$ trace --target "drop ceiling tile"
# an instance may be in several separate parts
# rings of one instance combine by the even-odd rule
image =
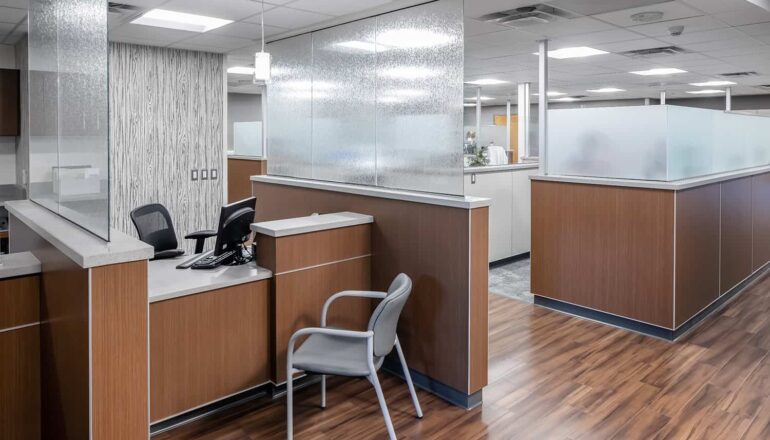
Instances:
[[[321,1],[315,0],[295,0],[289,5],[293,8],[316,12],[324,14],[337,16],[355,13],[380,6],[391,2],[391,0],[325,0]]]
[[[163,9],[232,20],[240,20],[257,14],[261,11],[261,6],[259,2],[248,0],[228,0],[224,1],[220,0],[216,1],[206,0],[172,0],[160,6]],[[268,11],[276,6],[265,4],[265,10]]]
[[[684,34],[719,29],[728,27],[728,25],[709,16],[702,16],[683,19],[665,21],[649,24],[630,27],[629,30],[640,33],[647,36],[653,37],[670,35],[669,29],[673,26],[684,26]]]
[[[23,9],[7,7],[0,7],[0,22],[7,23],[12,23],[16,24],[25,19],[27,15],[27,9]]]
[[[737,8],[741,8],[745,6],[745,0],[680,0],[680,2],[707,13],[712,14],[733,10]]]
[[[509,10],[524,6],[528,6],[539,2],[534,0],[469,0],[464,2],[464,12],[466,17],[477,18],[480,16],[491,13],[496,12]]]
[[[594,15],[633,8],[642,7],[660,3],[664,3],[671,0],[615,0],[607,1],[585,0],[557,0],[555,1],[550,1],[549,4],[558,7],[562,8],[581,15]]]
[[[234,22],[230,24],[207,32],[210,34],[222,35],[231,37],[253,39],[261,38],[261,27],[259,24],[243,22]],[[266,25],[264,33],[266,37],[279,34],[287,31],[287,29]]]
[[[504,46],[510,47],[514,45],[519,46],[525,45],[537,48],[536,37],[531,33],[505,28],[507,29],[499,32],[488,33],[472,36],[466,36],[465,40],[469,42],[473,42],[491,45]]]
[[[613,43],[617,42],[635,40],[641,38],[638,34],[622,29],[614,29],[604,31],[565,36],[553,39],[549,44],[549,47],[556,49],[560,47],[581,46],[591,46],[602,43]]]
[[[198,33],[164,28],[151,26],[147,26],[128,23],[110,31],[109,34],[110,39],[117,38],[131,38],[156,41],[165,45],[198,35]]]
[[[625,51],[646,49],[658,47],[667,46],[668,44],[659,40],[651,38],[643,38],[636,40],[632,40],[614,43],[600,43],[593,46],[594,48],[607,51],[614,53],[625,52]]]
[[[748,35],[754,36],[761,35],[770,35],[770,22],[766,22],[764,23],[760,23],[742,26],[737,27],[736,29]]]
[[[668,43],[678,45],[709,42],[714,41],[741,38],[745,38],[745,34],[732,28],[724,28],[698,32],[686,32],[679,36],[672,36],[668,35],[656,37],[659,39]]]
[[[186,50],[202,52],[215,53],[224,53],[228,51],[225,48],[211,47],[203,45],[181,42],[169,46],[170,48]]]
[[[486,22],[481,21],[469,18],[464,18],[464,33],[466,37],[494,32],[509,30],[510,28],[504,26]]]
[[[541,37],[556,38],[561,36],[572,35],[609,30],[615,29],[615,27],[604,22],[588,17],[582,17],[573,19],[538,25],[522,27],[518,29],[537,35]]]
[[[758,47],[758,42],[754,39],[743,37],[744,38],[739,38],[711,41],[700,43],[684,44],[680,46],[686,49],[706,54],[710,53],[711,51],[724,50],[736,48]]]
[[[334,16],[284,7],[277,7],[265,12],[264,20],[266,25],[281,27],[291,29],[298,29],[331,19]],[[253,23],[258,23],[260,18],[258,15],[245,19],[245,21]]]
[[[169,0],[119,0],[118,3],[130,5],[139,7],[145,9],[150,9],[155,8],[168,1]]]
[[[658,11],[664,13],[660,21],[679,19],[704,15],[701,11],[690,7],[678,2],[672,2],[630,9],[603,14],[595,15],[594,18],[622,27],[626,27],[643,24],[635,21],[630,17],[634,14],[644,12]]]
[[[733,26],[747,25],[761,23],[770,22],[770,11],[768,11],[759,7],[751,5],[751,9],[741,9],[720,13],[715,15],[716,18],[725,22]]]
[[[228,54],[229,56],[240,57],[245,60],[249,61],[245,64],[253,64],[253,59],[254,53],[261,50],[261,44],[257,41],[256,43],[229,51]]]
[[[219,48],[224,49],[228,51],[244,47],[249,45],[254,44],[254,40],[217,35],[206,33],[185,40],[180,43]]]

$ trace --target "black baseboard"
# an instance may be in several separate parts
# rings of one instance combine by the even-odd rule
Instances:
[[[534,304],[565,313],[593,320],[637,332],[664,339],[674,341],[697,326],[705,319],[724,306],[732,299],[744,291],[752,284],[768,272],[770,266],[765,266],[737,285],[722,295],[715,301],[674,330],[665,328],[576,305],[534,294]]]
[[[468,410],[474,408],[482,403],[482,389],[470,395],[455,389],[410,368],[410,375],[415,386],[431,393],[454,405]],[[388,357],[384,362],[382,369],[403,379],[404,377],[402,368],[398,358],[392,357]]]
[[[527,252],[520,254],[509,257],[499,260],[494,261],[489,263],[489,267],[492,268],[498,267],[518,261],[530,258],[530,252]]]

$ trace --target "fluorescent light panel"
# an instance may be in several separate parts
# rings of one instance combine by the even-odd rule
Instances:
[[[603,88],[595,89],[591,89],[587,90],[588,92],[599,93],[609,93],[624,92],[627,90],[618,88],[610,87],[605,87]]]
[[[688,91],[685,93],[692,94],[714,94],[725,93],[725,91],[724,90],[710,89],[704,89],[702,90]]]
[[[695,83],[691,83],[689,84],[693,86],[704,87],[711,87],[720,86],[735,85],[736,83],[731,81],[723,80],[713,80],[711,81]]]
[[[481,96],[479,100],[484,101],[492,100],[495,98],[485,96]],[[464,99],[466,100],[470,100],[475,101],[476,99],[476,97],[468,97]]]
[[[206,32],[223,26],[232,23],[232,20],[223,19],[193,14],[184,13],[160,9],[152,9],[130,23],[165,28],[194,32]]]
[[[552,100],[552,101],[569,102],[577,101],[579,100],[578,98],[570,97],[560,97],[562,98],[557,98]]]
[[[579,47],[571,47],[548,51],[548,56],[551,58],[560,59],[564,59],[584,57],[599,55],[609,53],[606,51],[600,50],[585,46],[581,46]],[[535,51],[534,55],[539,55],[539,53]]]
[[[547,94],[547,96],[552,97],[559,96],[563,96],[567,94],[564,92],[552,91],[548,91]],[[539,94],[537,93],[532,94],[535,96],[539,96]]]
[[[633,71],[629,73],[645,76],[658,75],[667,75],[681,73],[687,73],[687,71],[681,69],[675,68],[656,68],[647,70],[639,71]]]
[[[509,81],[500,80],[496,79],[488,78],[486,79],[482,79],[471,81],[467,81],[466,84],[481,85],[495,85],[509,83]]]

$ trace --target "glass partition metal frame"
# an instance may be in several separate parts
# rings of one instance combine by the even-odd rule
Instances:
[[[109,198],[108,75],[107,4],[99,0],[31,0],[29,14],[29,140],[30,154],[29,195],[31,200],[38,203],[107,241],[110,237]]]

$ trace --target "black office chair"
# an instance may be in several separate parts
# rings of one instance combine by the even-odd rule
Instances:
[[[155,253],[153,259],[173,258],[184,254],[184,250],[178,248],[178,243],[172,221],[168,211],[163,205],[155,203],[139,207],[130,212],[131,219],[138,233],[140,240],[154,247]],[[185,239],[196,240],[195,254],[203,252],[205,239],[217,235],[216,231],[210,230],[203,230],[186,235]]]

